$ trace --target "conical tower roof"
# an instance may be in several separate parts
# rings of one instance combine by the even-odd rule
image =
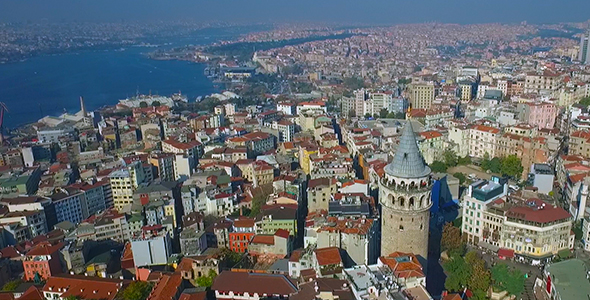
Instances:
[[[415,135],[412,126],[411,121],[408,120],[404,128],[401,136],[399,145],[396,151],[392,162],[385,167],[385,172],[390,175],[401,178],[413,178],[424,177],[431,173],[430,169],[426,164],[419,148],[418,147]]]

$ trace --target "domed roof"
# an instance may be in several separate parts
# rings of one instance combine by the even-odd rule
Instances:
[[[394,155],[392,162],[387,165],[384,169],[386,173],[392,176],[402,178],[417,178],[426,176],[432,172],[425,162],[417,143],[415,135],[412,126],[411,121],[407,121],[402,133],[398,147]]]

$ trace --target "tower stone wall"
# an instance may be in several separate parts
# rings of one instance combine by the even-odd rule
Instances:
[[[430,178],[423,178],[417,182],[423,182],[424,186],[411,186],[398,184],[394,185],[385,178],[382,178],[380,184],[380,191],[381,213],[382,224],[381,255],[387,255],[396,251],[413,253],[422,256],[426,259],[428,252],[428,238],[429,232],[428,228],[430,215],[429,211],[432,204],[430,200],[430,195],[431,187]]]

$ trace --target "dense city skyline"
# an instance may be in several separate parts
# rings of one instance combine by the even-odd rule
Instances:
[[[462,0],[275,1],[185,0],[24,1],[0,2],[0,300],[478,300],[501,299],[540,300],[581,300],[590,294],[590,37],[588,15],[590,1],[504,0],[481,2]]]
[[[534,23],[578,22],[588,20],[587,12],[590,8],[590,2],[582,0],[572,0],[560,1],[558,6],[552,0],[529,0],[513,1],[505,0],[478,2],[464,0],[446,1],[427,0],[417,1],[391,1],[377,0],[363,1],[337,0],[315,1],[308,0],[294,1],[274,1],[264,0],[242,1],[220,0],[222,1],[186,0],[160,1],[150,0],[146,1],[132,0],[117,1],[109,0],[95,2],[58,0],[49,2],[37,0],[29,1],[12,1],[0,0],[3,9],[0,13],[0,21],[35,21],[46,19],[53,21],[117,21],[125,20],[148,21],[163,21],[171,18],[188,19],[197,19],[205,21],[272,22],[312,21],[335,22],[359,22],[377,24],[392,24],[430,22],[474,23],[503,22],[511,23],[525,21]]]

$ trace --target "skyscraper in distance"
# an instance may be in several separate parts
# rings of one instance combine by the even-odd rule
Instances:
[[[590,30],[588,30],[582,35],[580,43],[580,50],[578,55],[578,59],[581,63],[586,64],[590,63],[590,53],[589,48],[590,34]]]

